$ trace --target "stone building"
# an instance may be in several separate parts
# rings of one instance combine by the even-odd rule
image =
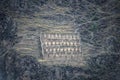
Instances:
[[[40,36],[41,45],[42,49],[42,56],[44,61],[45,59],[47,63],[49,60],[50,64],[52,61],[52,64],[68,64],[73,61],[75,61],[79,62],[80,61],[80,57],[82,56],[81,50],[80,37],[78,34],[79,33],[41,33]],[[73,62],[75,63],[77,62]]]
[[[78,33],[70,32],[56,33],[58,32],[44,32],[40,33],[38,32],[34,32],[36,33],[26,34],[23,36],[21,41],[17,44],[16,45],[15,47],[17,51],[19,51],[21,55],[28,55],[33,56],[38,59],[41,63],[46,64],[54,65],[58,64],[62,65],[60,64],[67,65],[79,65],[80,62],[81,64],[82,58],[81,46],[80,37]]]

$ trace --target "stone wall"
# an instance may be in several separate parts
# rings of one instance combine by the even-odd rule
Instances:
[[[15,49],[19,52],[20,52],[21,55],[30,55],[35,57],[38,58],[40,57],[40,54],[38,46],[39,45],[37,37],[36,32],[35,33],[32,32],[24,34],[19,34],[22,35],[22,38],[19,43],[14,46],[14,50]]]
[[[40,34],[40,38],[42,45],[41,43],[42,51],[43,59],[46,60],[46,63],[55,65],[56,64],[57,66],[57,64],[61,65],[59,64],[74,65],[75,67],[75,63],[78,67],[78,64],[79,66],[82,60],[82,55],[80,41],[80,35],[79,37],[78,33],[66,33],[68,32],[64,33],[44,33],[46,32]]]

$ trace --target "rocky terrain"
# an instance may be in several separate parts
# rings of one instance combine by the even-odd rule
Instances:
[[[119,80],[120,71],[119,66],[120,68],[120,11],[120,1],[118,0],[62,0],[1,0],[0,3],[0,58],[1,62],[0,63],[0,80]],[[80,67],[64,66],[47,66],[40,64],[36,58],[34,58],[38,56],[36,55],[32,55],[28,53],[40,53],[41,50],[38,51],[36,44],[37,37],[34,36],[40,33],[38,32],[43,32],[41,31],[58,32],[73,32],[77,31],[80,34],[82,46],[82,54],[84,59],[83,60],[84,66]],[[24,42],[27,41],[25,40],[29,41],[28,43]],[[20,48],[24,48],[24,50],[22,49]],[[19,44],[24,44],[22,45]]]

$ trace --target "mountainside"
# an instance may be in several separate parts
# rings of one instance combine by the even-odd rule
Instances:
[[[119,63],[120,57],[119,59],[120,51],[120,1],[118,0],[0,0],[0,61],[1,59],[0,66],[0,80],[5,80],[4,78],[7,76],[6,80],[114,80],[119,80],[120,71],[119,67],[120,67]],[[42,32],[55,32],[59,33],[68,32],[77,32],[80,34],[82,51],[82,55],[83,61],[81,62],[85,65],[79,68],[77,67],[65,66],[45,66],[39,63],[37,58],[38,56],[42,51],[40,50],[41,46],[42,45],[38,45],[38,38],[40,38],[35,36]],[[27,74],[27,79],[25,77]]]

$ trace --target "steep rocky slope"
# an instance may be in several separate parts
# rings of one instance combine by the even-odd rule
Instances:
[[[26,80],[26,74],[27,76],[27,80],[63,80],[61,79],[66,80],[66,79],[71,80],[119,80],[120,69],[119,68],[119,63],[120,57],[119,59],[120,47],[120,7],[120,1],[118,0],[63,0],[11,0],[1,0],[0,3],[1,14],[2,13],[9,16],[0,15],[0,60],[1,58],[0,67],[0,77],[1,80],[6,80],[2,78],[5,78],[7,75],[7,80]],[[53,30],[59,32],[67,32],[71,31],[75,32],[75,31],[79,32],[81,38],[82,46],[82,53],[84,58],[83,63],[85,64],[84,68],[66,67],[64,67],[44,66],[38,63],[37,60],[32,57],[26,56],[21,56],[17,54],[25,54],[25,52],[30,53],[34,50],[33,53],[40,53],[37,48],[36,45],[36,41],[37,37],[35,37],[36,34],[40,34],[38,30],[43,31],[51,31]],[[19,42],[13,47],[14,42],[16,43],[15,39],[16,39],[15,34],[17,33]],[[25,45],[24,48],[28,51],[24,51],[19,48],[23,47],[24,46],[21,46],[17,44],[21,44]],[[14,27],[12,31],[10,27],[12,26],[12,25],[17,27],[19,31],[16,31]],[[12,48],[16,49],[18,53],[14,51],[10,51],[8,50]],[[29,41],[31,43],[32,42],[33,44],[29,45]],[[89,65],[85,62],[89,61]],[[24,42],[27,40],[28,41],[29,39],[28,43]],[[38,56],[38,54],[37,54],[33,56]],[[4,33],[7,31],[9,33]],[[27,48],[29,48],[30,46],[31,50]],[[10,16],[11,18],[7,17]],[[7,47],[5,46],[10,45]]]
[[[23,38],[23,40],[27,38],[34,39],[34,35],[40,34],[38,30],[40,30],[40,32],[45,31],[52,31],[53,33],[53,30],[59,32],[74,32],[76,31],[80,33],[81,40],[82,44],[82,53],[85,58],[90,58],[87,56],[95,56],[103,54],[117,53],[116,54],[120,52],[119,50],[120,44],[118,37],[119,38],[120,31],[119,30],[119,16],[120,18],[119,11],[119,4],[120,2],[117,0],[113,1],[111,0],[109,1],[105,0],[97,1],[99,2],[92,0],[94,1],[86,0],[73,0],[67,1],[62,0],[58,1],[56,0],[52,1],[45,1],[44,0],[43,5],[36,5],[37,6],[32,10],[27,4],[23,6],[27,6],[28,6],[28,8],[24,7],[23,7],[22,11],[16,11],[21,13],[20,14],[16,13],[16,16],[13,16],[15,20],[18,24],[18,35],[22,36]],[[34,45],[36,41],[34,41],[32,47],[33,45],[32,49],[35,50],[38,48],[34,49],[36,46],[37,45],[34,46]],[[25,44],[26,47],[24,48],[30,47],[30,45],[26,46]],[[25,2],[27,3],[29,4],[29,2]],[[27,11],[28,13],[24,12]],[[28,52],[30,53],[29,49]],[[26,9],[25,11],[24,8]]]

